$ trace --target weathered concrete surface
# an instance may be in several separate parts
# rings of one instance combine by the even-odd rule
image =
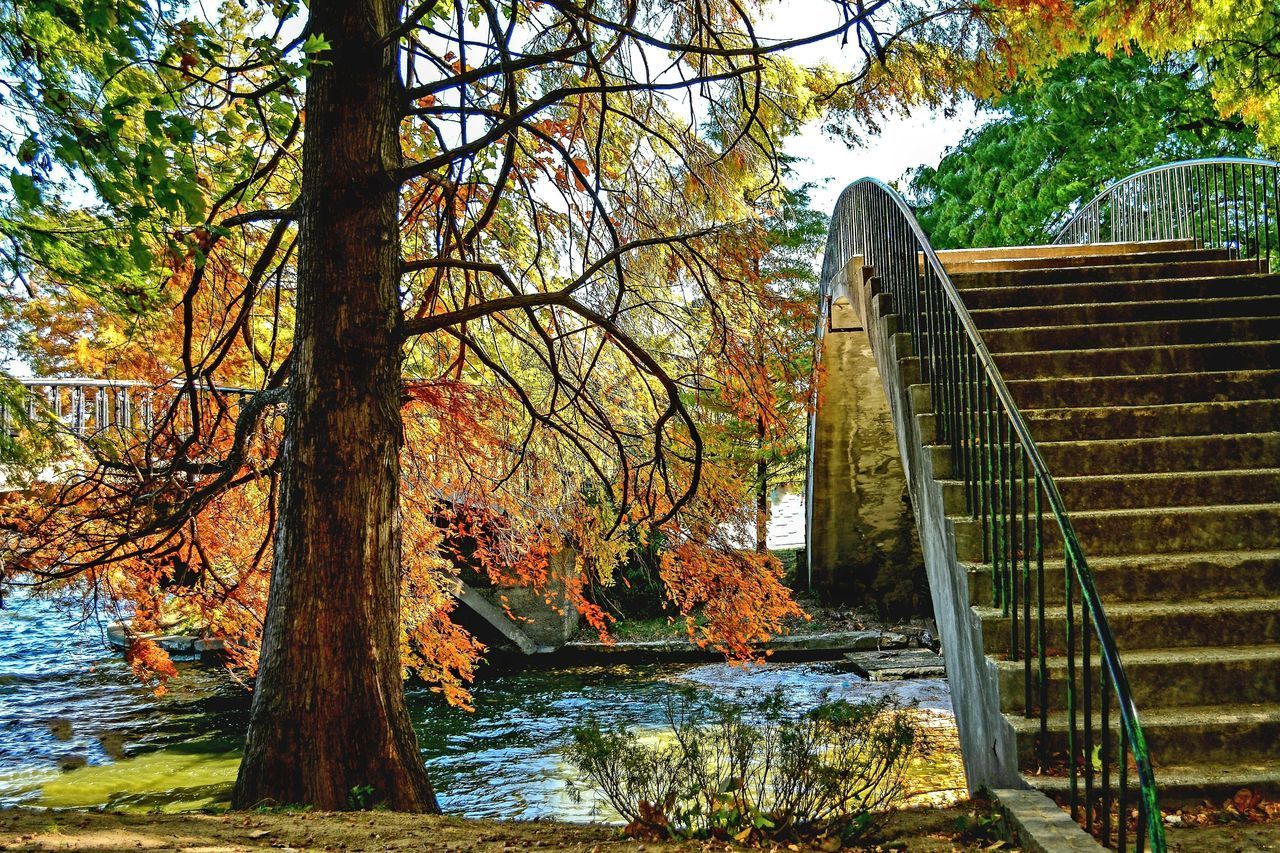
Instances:
[[[913,409],[909,387],[916,378],[904,376],[899,360],[914,353],[899,350],[900,345],[909,345],[907,336],[895,338],[898,326],[887,295],[875,293],[875,283],[856,257],[847,269],[846,291],[860,318],[864,318],[871,349],[885,391],[894,432],[917,522],[933,609],[938,628],[957,722],[969,790],[1027,787],[1017,768],[1017,744],[1014,730],[1001,711],[997,664],[985,656],[981,619],[970,605],[968,568],[957,560],[955,527],[946,514],[941,486],[936,481],[932,457],[926,450],[919,419]]]
[[[889,681],[916,678],[944,678],[945,672],[943,657],[928,649],[909,649],[892,651],[869,651],[849,653],[844,657],[854,665],[855,670],[872,681]]]
[[[462,606],[467,608],[500,634],[504,638],[526,654],[533,654],[551,649],[542,647],[508,616],[502,608],[495,605],[483,594],[473,587],[459,581],[454,595]]]
[[[1001,789],[993,792],[1006,819],[1006,824],[1014,840],[1024,849],[1033,853],[1057,853],[1103,851],[1103,847],[1088,834],[1046,795],[1038,791],[1022,789]]]
[[[577,571],[575,550],[567,546],[551,557],[547,581],[539,590],[524,586],[481,588],[460,584],[459,601],[470,608],[481,618],[527,654],[550,651],[564,645],[579,629],[580,615],[567,592],[567,580]]]
[[[848,302],[840,298],[832,307],[831,329],[823,339],[823,369],[814,437],[811,540],[813,588],[828,602],[875,608],[883,617],[928,614],[929,602],[922,556],[888,404],[867,334],[861,331],[861,321]]]
[[[542,647],[558,648],[566,643],[579,630],[580,614],[566,593],[566,580],[576,572],[576,553],[572,548],[566,547],[551,558],[548,581],[544,588],[537,590],[527,587],[502,587],[493,591],[500,597],[499,603],[509,612],[525,634]]]

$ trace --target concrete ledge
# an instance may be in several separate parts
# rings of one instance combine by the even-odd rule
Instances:
[[[1096,851],[1100,853],[1105,849],[1068,816],[1061,808],[1042,792],[1028,789],[1000,789],[993,792],[1015,841],[1026,850],[1035,853],[1060,853],[1064,851]]]

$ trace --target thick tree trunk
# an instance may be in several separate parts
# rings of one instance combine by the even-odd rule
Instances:
[[[265,802],[337,809],[380,803],[398,810],[423,811],[437,808],[407,711],[401,670],[399,632],[399,454],[402,445],[400,351],[397,341],[399,253],[396,186],[390,174],[400,165],[399,122],[400,85],[394,46],[378,47],[379,38],[395,26],[399,4],[393,0],[310,0],[311,30],[331,42],[307,84],[296,322],[275,559],[249,734],[232,802],[242,808]]]

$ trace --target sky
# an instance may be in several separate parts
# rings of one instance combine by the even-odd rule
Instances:
[[[924,164],[936,166],[948,148],[957,144],[965,132],[983,121],[982,114],[970,103],[963,103],[952,118],[944,117],[941,111],[921,110],[908,117],[883,119],[881,134],[865,138],[865,146],[851,149],[842,141],[823,133],[818,122],[809,124],[802,133],[788,141],[786,152],[804,159],[794,164],[794,184],[812,183],[816,185],[810,195],[812,208],[831,214],[840,191],[850,183],[862,177],[873,177],[892,184],[910,170]]]
[[[787,143],[786,152],[805,159],[795,165],[795,183],[813,182],[816,186],[810,195],[813,208],[830,213],[842,188],[861,177],[873,177],[891,184],[922,164],[936,166],[948,148],[957,144],[967,130],[981,123],[984,118],[971,102],[962,103],[951,118],[938,111],[922,109],[907,117],[883,117],[879,122],[883,132],[876,136],[863,136],[864,146],[852,149],[839,140],[822,133],[819,122],[813,122]],[[782,0],[772,6],[757,30],[762,39],[800,38],[836,25],[840,19],[839,7],[830,0]],[[789,58],[808,65],[824,63],[846,72],[861,67],[864,58],[852,43],[844,45],[835,38],[788,51]]]

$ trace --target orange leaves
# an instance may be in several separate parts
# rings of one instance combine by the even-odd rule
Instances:
[[[758,655],[753,645],[784,631],[786,620],[803,614],[783,582],[783,569],[773,555],[727,549],[722,550],[686,541],[662,555],[661,576],[672,599],[684,614],[699,612],[704,619],[701,625],[689,617],[686,622],[690,636],[699,646],[712,647],[735,659],[752,659]]]
[[[157,696],[162,695],[166,692],[165,682],[177,676],[178,672],[170,656],[152,640],[144,637],[133,637],[126,648],[125,657],[134,675],[142,681],[154,685],[154,691]]]

